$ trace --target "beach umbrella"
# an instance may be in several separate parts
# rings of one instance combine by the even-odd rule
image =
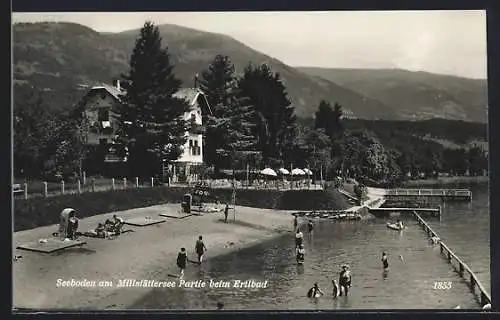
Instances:
[[[284,175],[289,175],[290,173],[287,169],[281,168],[280,167],[279,172]]]
[[[277,176],[277,174],[273,169],[269,168],[267,168],[263,169],[260,173],[263,175],[270,176]]]
[[[293,175],[305,175],[305,172],[302,170],[298,168],[296,168],[292,170],[291,173]]]
[[[303,169],[302,170],[306,173],[304,174],[311,175],[314,173],[312,171],[306,168],[305,168]]]

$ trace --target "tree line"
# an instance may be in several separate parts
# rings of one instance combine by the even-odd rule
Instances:
[[[216,175],[223,169],[235,169],[274,167],[307,167],[327,179],[342,175],[373,181],[397,181],[410,172],[432,174],[444,170],[459,174],[467,170],[476,173],[483,170],[485,156],[481,150],[452,150],[431,148],[416,155],[409,138],[382,139],[371,130],[346,128],[341,104],[320,101],[312,125],[301,125],[295,115],[284,80],[266,64],[256,65],[249,63],[239,75],[229,56],[217,55],[199,77],[199,87],[205,93],[212,113],[203,112],[205,166]],[[158,27],[147,21],[140,32],[131,55],[128,72],[122,75],[124,93],[114,111],[118,128],[114,142],[119,155],[127,157],[127,173],[131,176],[151,176],[158,173],[163,163],[169,163],[179,158],[187,138],[185,134],[192,124],[184,119],[184,115],[189,109],[187,102],[174,96],[183,85],[175,75],[168,48],[163,46]],[[107,150],[96,150],[85,146],[82,138],[84,134],[84,105],[79,105],[66,114],[53,115],[44,107],[39,95],[33,94],[30,100],[14,109],[14,163],[15,175],[31,178],[45,178],[57,175],[64,176],[81,174],[83,160],[98,152],[104,154]],[[411,142],[420,146],[421,140]]]

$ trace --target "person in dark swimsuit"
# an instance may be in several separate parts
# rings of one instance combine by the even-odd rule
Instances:
[[[317,298],[324,295],[324,294],[319,287],[317,281],[312,288],[310,288],[307,294],[307,297],[310,298]]]
[[[294,230],[298,229],[297,228],[298,223],[298,219],[297,216],[294,216],[294,223],[293,221],[294,225]]]
[[[382,257],[381,262],[382,260],[384,270],[387,270],[389,267],[387,254],[384,252],[382,253]]]
[[[181,249],[179,253],[178,252],[177,263],[178,268],[179,266],[180,272],[179,278],[182,278],[184,274],[184,271],[186,267],[187,261],[187,254],[185,248],[181,248]]]
[[[225,219],[224,217],[224,222],[227,223],[229,211],[229,207],[227,203],[226,204],[224,211],[224,213]]]
[[[195,246],[195,250],[198,256],[198,263],[201,264],[203,257],[204,254],[207,249],[205,245],[204,244],[202,236],[199,236],[199,238],[196,243]]]
[[[342,271],[340,273],[339,280],[340,292],[339,296],[345,295],[346,297],[348,294],[348,290],[351,286],[351,275],[347,265],[343,265],[342,267]]]
[[[304,245],[302,244],[297,248],[296,253],[296,257],[297,263],[303,263],[305,259],[305,252]]]
[[[77,236],[78,235],[76,235],[79,223],[78,219],[76,216],[75,212],[74,211],[69,214],[69,215],[67,231],[67,237],[70,239],[75,240]]]
[[[312,233],[314,226],[313,228],[313,224],[311,220],[309,220],[308,225],[308,229],[309,233]]]

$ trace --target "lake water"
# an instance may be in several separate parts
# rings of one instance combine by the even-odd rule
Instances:
[[[295,261],[294,240],[292,235],[283,236],[257,246],[205,261],[202,266],[189,265],[184,280],[247,280],[268,281],[268,287],[263,289],[221,288],[185,288],[155,289],[136,303],[133,308],[176,309],[214,309],[218,301],[223,302],[226,309],[451,309],[458,305],[463,309],[480,307],[476,298],[467,285],[440,254],[438,246],[431,245],[422,229],[418,225],[414,219],[403,219],[409,228],[401,233],[387,228],[385,218],[365,221],[341,222],[316,220],[313,235],[305,234],[306,260],[304,266],[298,266]],[[488,186],[473,186],[473,203],[446,203],[441,219],[433,218],[426,219],[439,235],[476,273],[485,287],[490,289],[489,212]],[[340,268],[343,263],[349,264],[352,274],[352,286],[349,297],[331,298],[331,279],[337,279]],[[326,295],[319,299],[308,299],[305,294],[316,281]],[[382,269],[381,256],[383,250],[389,255],[390,270],[385,274]],[[451,282],[451,288],[447,290],[433,289],[436,281]]]

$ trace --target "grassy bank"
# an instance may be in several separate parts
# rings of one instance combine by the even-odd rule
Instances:
[[[14,232],[58,223],[60,212],[65,208],[74,208],[78,213],[79,218],[83,218],[105,213],[168,203],[180,203],[183,194],[191,190],[187,188],[177,187],[157,187],[153,188],[146,188],[84,193],[80,195],[64,195],[48,198],[16,199],[14,203]],[[267,209],[300,210],[340,209],[347,208],[349,204],[343,195],[339,194],[335,189],[323,190],[291,190],[287,191],[269,190],[238,190],[236,196],[236,204],[244,206]],[[233,190],[228,189],[213,189],[213,194],[223,202],[230,202]]]
[[[403,182],[402,185],[404,187],[414,187],[412,188],[421,187],[459,187],[469,185],[482,184],[486,184],[490,181],[488,176],[477,176],[473,177],[465,176],[460,176],[458,177],[441,177],[436,179],[432,179],[412,180]]]

